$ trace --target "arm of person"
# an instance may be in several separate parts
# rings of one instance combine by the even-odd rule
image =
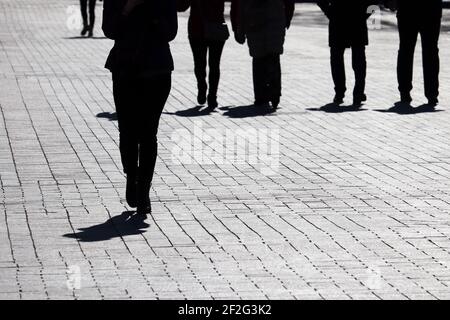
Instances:
[[[318,0],[317,3],[320,8],[329,19],[330,15],[331,5],[329,0]]]
[[[177,0],[177,11],[180,12],[184,12],[188,10],[191,5],[191,0]]]
[[[295,9],[295,0],[284,0],[285,7],[286,21],[286,27],[289,29],[292,20],[294,15]]]
[[[246,39],[245,40],[245,35],[243,31],[243,23],[242,19],[243,19],[241,11],[241,5],[240,0],[232,0],[231,9],[230,13],[232,25],[232,29],[234,33],[235,39],[239,44],[244,44]]]
[[[177,6],[177,0],[163,0],[168,2],[166,9],[166,15],[168,23],[167,34],[167,40],[170,42],[174,40],[178,32],[178,27]]]

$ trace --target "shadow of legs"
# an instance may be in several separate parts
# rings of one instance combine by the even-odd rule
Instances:
[[[145,229],[149,227],[149,224],[145,223],[145,216],[139,215],[133,215],[132,212],[123,212],[123,213],[110,219],[103,223],[85,228],[79,228],[79,232],[66,234],[63,237],[76,239],[82,242],[95,242],[106,241],[114,238],[141,234],[145,232]]]

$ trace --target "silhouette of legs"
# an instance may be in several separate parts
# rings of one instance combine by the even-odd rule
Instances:
[[[352,49],[352,65],[355,75],[355,85],[353,93],[354,103],[356,105],[366,100],[365,91],[367,67],[365,48],[365,46],[353,46]]]
[[[117,111],[120,135],[120,151],[124,171],[127,176],[127,201],[135,199],[135,203],[129,201],[130,206],[138,206],[138,212],[147,213],[151,210],[150,205],[149,192],[157,157],[157,135],[160,117],[169,94],[171,86],[171,74],[166,74],[145,78],[138,78],[134,76],[121,76],[113,73],[113,85],[114,97]]]
[[[197,101],[200,105],[204,105],[206,102],[207,89],[207,85],[206,78],[207,74],[206,70],[207,66],[207,53],[208,49],[206,41],[195,39],[189,39],[193,54],[194,62],[194,72],[197,80],[198,92]]]
[[[275,109],[279,103],[281,95],[281,72],[280,55],[276,54],[268,55],[268,56],[253,58],[253,79],[254,85],[255,105],[267,105],[270,101]]]
[[[90,37],[93,35],[93,30],[95,22],[95,12],[96,0],[80,0],[80,6],[83,23],[83,28],[81,34],[81,35],[85,36],[87,32]],[[89,22],[88,19],[88,5],[89,7]]]
[[[217,94],[220,78],[220,64],[223,50],[225,43],[224,41],[209,41],[208,45],[209,51],[209,83],[208,106],[212,108],[217,107]]]
[[[346,89],[346,76],[344,59],[345,47],[330,47],[330,58],[332,77],[334,82],[335,88],[335,95],[336,93],[335,102],[338,103],[342,103],[345,95]]]
[[[437,104],[439,93],[439,78],[440,64],[438,43],[440,34],[441,24],[441,19],[437,20],[423,21],[424,24],[420,30],[422,43],[423,65],[425,88],[425,95],[431,104]]]
[[[365,92],[366,72],[367,67],[365,49],[365,45],[355,46],[351,47],[352,51],[352,65],[355,75],[355,87],[353,92],[354,104],[358,105],[362,102],[366,100]],[[346,48],[344,47],[333,46],[330,50],[332,76],[335,86],[335,97],[334,102],[338,104],[342,103],[345,96],[346,89],[346,77],[344,55]]]
[[[413,72],[414,54],[419,32],[417,25],[418,22],[411,19],[407,19],[403,17],[399,17],[398,22],[398,26],[400,37],[400,46],[398,56],[397,74],[402,103],[409,103],[412,101],[410,93],[413,88],[412,79],[413,81]]]
[[[217,107],[217,94],[220,78],[220,63],[225,41],[210,41],[190,38],[190,43],[194,58],[195,72],[198,88],[198,103],[201,105],[205,104],[207,100],[207,90],[208,86],[206,82],[207,70],[206,72],[207,64],[207,60],[209,63],[209,84],[208,105],[213,108]],[[209,57],[207,56],[209,51]]]
[[[438,104],[439,88],[439,75],[440,65],[438,44],[441,26],[441,20],[439,15],[434,17],[409,17],[399,16],[398,21],[400,40],[400,46],[398,58],[398,74],[399,88],[403,102],[411,102],[411,98],[410,93],[412,89],[414,53],[417,42],[418,35],[421,34],[423,62],[423,68],[425,87],[425,94],[430,103],[434,105]]]

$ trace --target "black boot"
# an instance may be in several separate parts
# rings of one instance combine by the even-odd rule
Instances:
[[[126,191],[126,198],[128,205],[132,208],[136,208],[137,206],[137,188],[136,175],[132,175],[128,174],[127,176]]]
[[[199,105],[203,105],[206,103],[207,99],[207,85],[205,84],[199,84],[198,86],[198,90],[197,101]]]
[[[152,210],[151,207],[151,203],[149,194],[150,190],[151,182],[147,180],[142,181],[141,179],[138,183],[137,190],[137,214],[144,215],[146,215],[151,214]]]
[[[208,95],[208,109],[213,110],[214,110],[218,107],[217,96],[215,95],[210,95],[212,94]]]
[[[85,23],[81,32],[81,36],[85,36],[89,30],[89,26],[86,24]]]
[[[339,105],[343,104],[344,102],[345,95],[343,94],[337,93],[334,98],[333,101],[334,104]]]
[[[358,108],[360,108],[362,106],[363,102],[366,102],[367,100],[367,96],[364,94],[358,94],[354,96],[353,101],[353,107]]]
[[[400,102],[403,104],[411,104],[412,100],[412,98],[410,94],[411,93],[401,93],[401,98]]]
[[[88,35],[86,35],[90,38],[93,37],[93,26],[90,26],[89,28]]]

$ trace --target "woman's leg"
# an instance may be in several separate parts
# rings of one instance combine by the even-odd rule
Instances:
[[[113,74],[113,93],[118,119],[120,140],[119,145],[122,163],[124,172],[127,176],[127,189],[126,196],[128,204],[132,207],[136,207],[136,181],[138,162],[138,135],[136,129],[136,125],[135,121],[136,117],[136,93],[135,86],[136,82],[132,78],[120,76]]]
[[[190,39],[189,40],[193,54],[194,62],[194,70],[197,81],[198,90],[198,94],[197,101],[200,105],[204,105],[206,102],[207,87],[206,78],[207,56],[207,45],[205,41],[196,39]]]
[[[157,138],[158,129],[160,118],[170,92],[171,86],[171,73],[160,75],[142,81],[139,86],[140,93],[139,136],[139,156],[138,179],[138,211],[142,213],[147,213],[151,212],[149,193],[157,158],[158,147]]]
[[[89,28],[87,12],[87,1],[89,0],[80,0],[80,8],[83,24],[83,28],[81,32],[82,37],[83,36],[87,33]]]
[[[96,0],[89,0],[89,31],[88,36],[92,37],[95,23],[95,16]]]
[[[209,83],[208,106],[214,108],[218,106],[217,99],[217,93],[220,80],[220,64],[224,46],[226,41],[211,41],[208,43],[209,55]]]

